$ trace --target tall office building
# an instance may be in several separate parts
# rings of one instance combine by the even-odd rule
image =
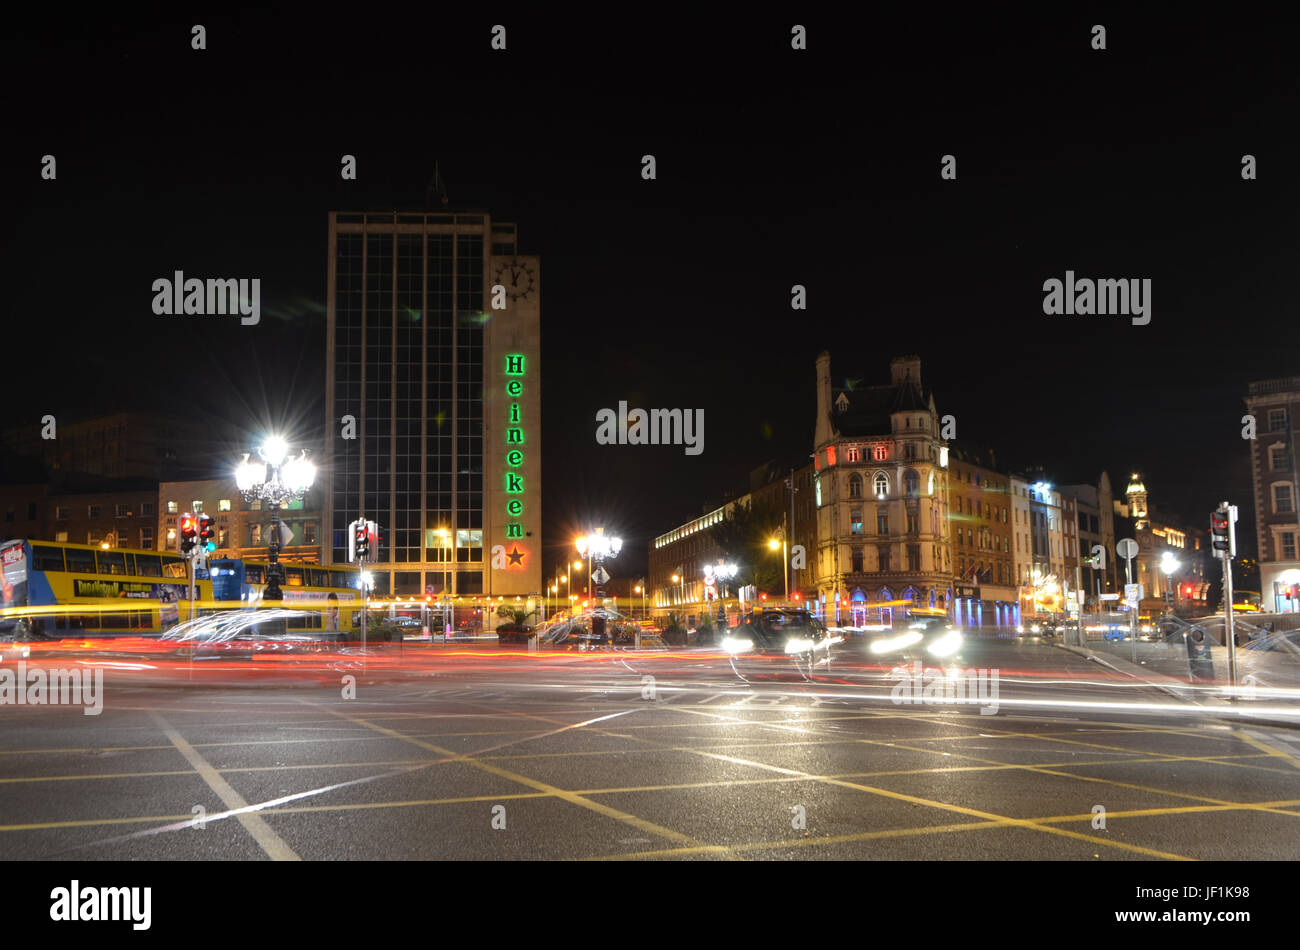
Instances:
[[[515,224],[494,223],[487,213],[335,213],[329,216],[326,463],[329,479],[327,560],[346,563],[349,524],[360,516],[379,523],[383,540],[372,566],[376,594],[417,595],[447,591],[459,595],[515,598],[541,592],[540,431],[540,259],[517,254]]]

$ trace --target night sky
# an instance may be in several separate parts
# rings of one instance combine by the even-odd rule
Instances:
[[[59,11],[12,25],[5,50],[6,425],[161,404],[215,430],[285,425],[300,440],[322,438],[328,211],[420,210],[437,161],[455,211],[483,210],[519,225],[520,253],[542,255],[544,510],[548,568],[572,535],[598,523],[628,539],[615,573],[643,571],[648,541],[744,482],[754,464],[812,450],[815,355],[829,347],[838,379],[885,383],[891,356],[917,352],[941,414],[956,415],[960,440],[993,446],[1006,463],[1041,464],[1060,483],[1143,472],[1154,504],[1199,526],[1223,497],[1242,505],[1242,547],[1253,548],[1251,487],[1240,423],[1247,382],[1297,373],[1298,84],[1287,30],[1199,17],[1186,23],[1086,12],[1064,16],[948,17],[928,9],[911,22],[790,14],[702,18],[635,4],[590,20],[485,12],[310,20],[311,14],[194,16],[187,21],[74,21]],[[189,275],[261,277],[263,321],[153,315],[151,282],[180,268]],[[705,453],[696,457],[670,446],[598,447],[594,414],[624,399],[633,407],[705,409]],[[1152,279],[1152,323],[1134,327],[1125,316],[1044,316],[1042,283],[1070,269],[1080,276]],[[791,313],[790,286],[807,285],[809,310]],[[358,156],[359,181],[339,179],[342,154]],[[793,22],[808,26],[808,51],[789,49]],[[190,25],[207,26],[208,50],[190,50]],[[493,23],[507,26],[507,51],[488,48]],[[57,156],[58,181],[40,180],[40,157]],[[957,181],[939,179],[942,154],[957,156]],[[1107,26],[1107,50],[1090,49],[1092,23]],[[1244,153],[1258,157],[1259,180],[1240,178]],[[659,179],[642,181],[640,157],[655,154]]]

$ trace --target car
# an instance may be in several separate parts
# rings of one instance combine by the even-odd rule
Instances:
[[[896,625],[893,630],[870,640],[867,646],[868,656],[884,659],[950,660],[956,657],[962,646],[964,638],[960,628],[945,618],[931,617],[918,617]]]
[[[766,608],[745,614],[737,625],[725,631],[719,639],[719,644],[723,650],[734,657],[749,654],[781,655],[819,661],[828,657],[831,647],[842,642],[842,638],[831,634],[823,623],[807,611],[793,608]]]

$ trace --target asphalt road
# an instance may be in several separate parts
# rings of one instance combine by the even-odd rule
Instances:
[[[974,669],[998,671],[972,703],[941,703],[899,673],[852,652],[806,679],[784,659],[733,665],[717,653],[517,654],[406,646],[400,660],[332,667],[314,676],[266,678],[109,675],[101,714],[88,717],[76,706],[0,705],[0,852],[8,859],[822,859],[1064,859],[1073,860],[1300,858],[1300,731],[1237,723],[1048,644],[970,639],[953,665],[973,689],[981,682]],[[345,698],[347,674],[356,677],[355,698]]]

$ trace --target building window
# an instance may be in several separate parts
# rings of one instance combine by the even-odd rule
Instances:
[[[261,541],[261,530],[262,526],[259,524],[249,524],[249,545],[252,546],[260,545]]]
[[[864,563],[863,548],[856,547],[851,550],[851,558],[852,564],[851,569],[854,574],[862,573],[864,569]]]
[[[66,543],[68,540],[68,531],[60,531],[56,532],[56,536],[55,538],[56,542]]]
[[[910,442],[905,445],[905,455],[906,459],[911,460],[915,458],[915,445]]]
[[[920,480],[919,474],[914,470],[908,469],[904,476],[906,497],[915,498],[919,494]]]
[[[862,495],[862,478],[856,473],[850,476],[848,484],[849,488],[849,498],[860,498]]]
[[[887,512],[879,512],[877,518],[877,534],[884,536],[889,535],[889,518]]]
[[[70,506],[56,506],[56,520],[66,520],[70,518]]]
[[[313,522],[309,522],[304,524],[303,532],[304,542],[306,544],[314,545],[318,543],[317,530],[317,525]]]
[[[861,453],[859,448],[855,447],[850,447],[846,449],[846,460],[852,463],[861,462]]]
[[[1286,449],[1285,445],[1280,444],[1269,447],[1269,466],[1271,470],[1279,470],[1288,467]]]
[[[887,572],[891,570],[891,560],[890,547],[881,545],[878,549],[878,555],[879,571],[883,572]]]
[[[863,528],[862,511],[858,509],[851,510],[851,533],[856,534],[863,534]]]
[[[218,546],[223,549],[229,546],[228,538],[229,536],[229,529],[219,529]]]
[[[144,550],[152,550],[154,541],[154,533],[152,528],[142,528],[140,532],[140,547]]]
[[[1282,560],[1296,560],[1296,553],[1295,532],[1281,532],[1281,546],[1282,550],[1281,555]]]
[[[1286,409],[1271,409],[1268,414],[1269,432],[1285,431],[1287,423],[1287,413]]]
[[[877,461],[885,461],[887,458],[887,447],[882,445],[873,448],[873,459]]]
[[[196,514],[203,512],[203,500],[194,500],[192,503],[192,512]]]
[[[166,504],[166,511],[170,514],[175,514],[179,513],[178,508],[178,502],[174,501],[168,501]]]
[[[141,502],[141,517],[153,517],[155,507],[153,502]]]
[[[888,496],[889,492],[889,480],[887,475],[882,472],[877,472],[873,478],[873,486],[875,495],[880,498]]]
[[[1292,494],[1292,485],[1285,483],[1273,485],[1274,513],[1292,513],[1294,509]]]
[[[132,514],[130,513],[128,504],[115,504],[115,517],[119,518],[128,517]]]
[[[88,505],[88,514],[89,518],[94,519],[101,517],[101,506],[97,505]]]
[[[907,529],[909,534],[917,534],[919,531],[919,518],[917,513],[909,512],[907,515]]]
[[[220,499],[218,503],[218,511],[223,512],[232,511],[232,503],[230,499]]]

